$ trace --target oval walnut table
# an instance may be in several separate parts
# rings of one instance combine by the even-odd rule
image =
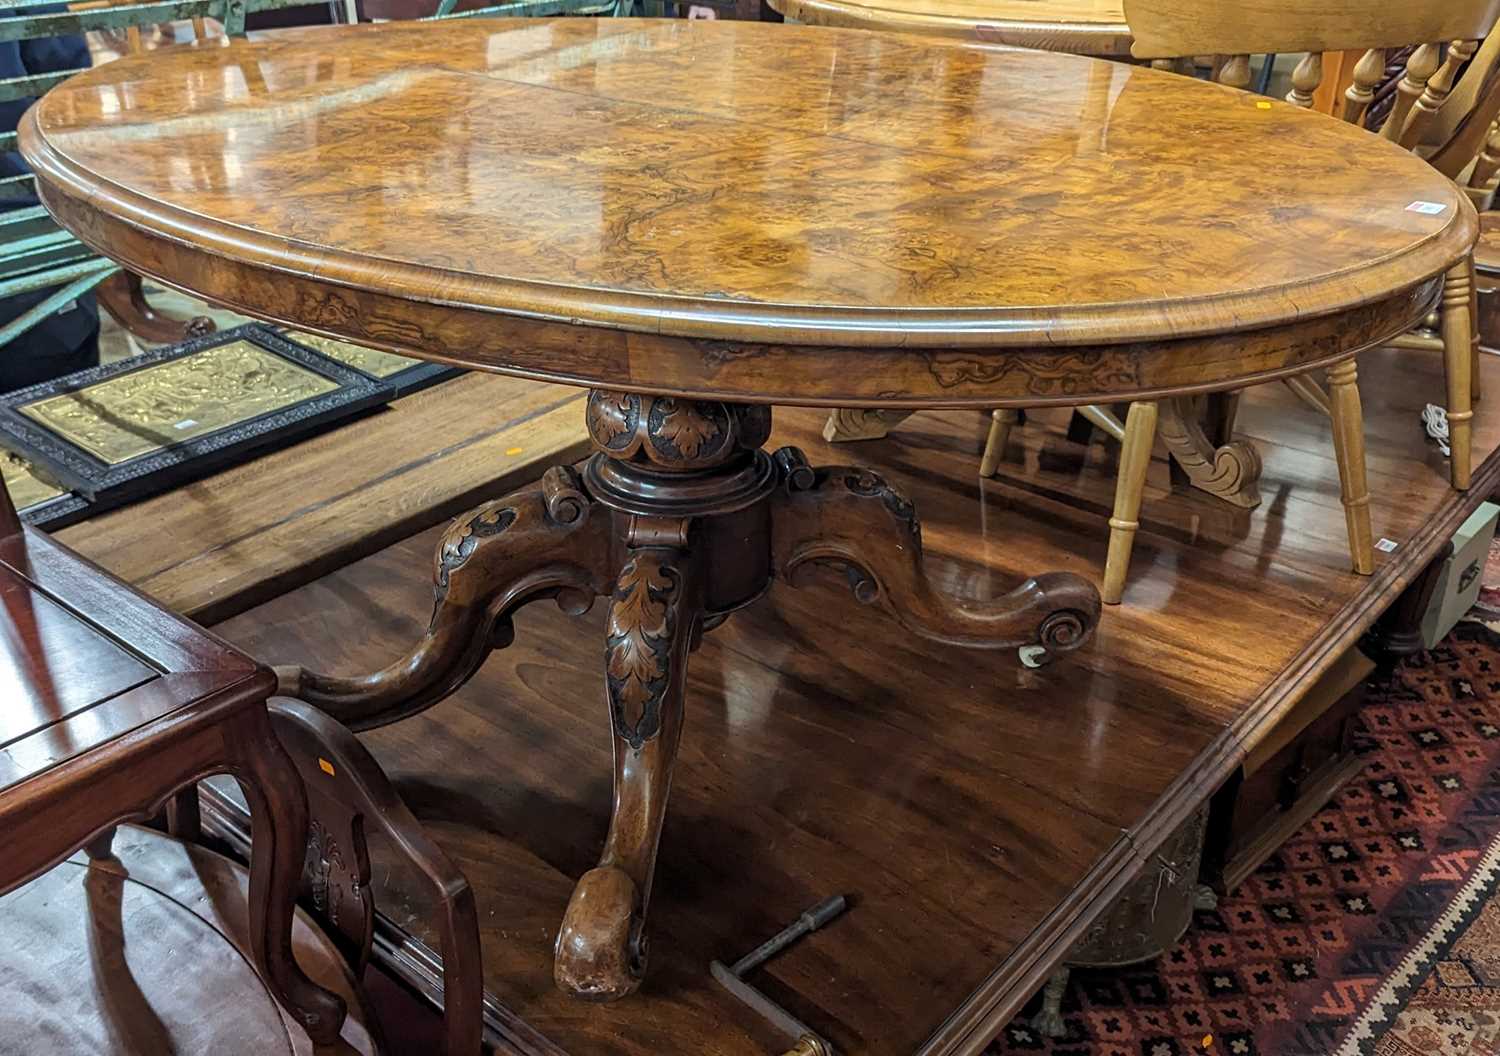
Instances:
[[[1133,38],[1125,17],[1122,0],[864,0],[766,0],[771,7],[784,16],[808,24],[955,37],[973,41],[1101,57],[1128,58]]]
[[[685,663],[701,634],[813,564],[844,572],[858,602],[884,607],[906,631],[966,647],[1038,646],[1057,654],[1084,644],[1101,611],[1095,587],[1070,572],[1045,572],[997,599],[945,598],[925,577],[916,511],[873,472],[851,467],[812,468],[796,448],[766,452],[772,405],[962,407],[1065,405],[1224,389],[1321,367],[1332,367],[1349,524],[1369,537],[1353,354],[1409,328],[1434,305],[1441,273],[1473,243],[1476,217],[1455,188],[1414,157],[1316,115],[1149,69],[850,31],[753,23],[623,20],[504,20],[344,27],[266,42],[216,41],[126,58],[68,80],[27,113],[20,138],[49,210],[88,244],[151,277],[262,318],[433,360],[591,388],[586,424],[596,450],[580,475],[557,466],[536,486],[484,504],[452,525],[435,554],[435,609],[425,638],[387,670],[357,678],[283,669],[282,688],[363,729],[404,718],[447,696],[512,636],[512,613],[540,597],[577,613],[608,597],[603,683],[615,751],[613,817],[600,863],[580,880],[559,933],[554,974],[565,989],[602,1000],[634,990],[645,971],[647,907],[675,753],[684,727]]]

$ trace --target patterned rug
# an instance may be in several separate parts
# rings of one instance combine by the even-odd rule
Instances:
[[[1482,604],[1438,648],[1411,658],[1371,693],[1361,719],[1366,768],[1274,856],[1213,911],[1200,911],[1180,945],[1155,962],[1128,969],[1074,971],[1062,1004],[1066,1036],[1049,1041],[1028,1025],[1035,1001],[991,1045],[988,1056],[1190,1056],[1493,1056],[1500,1051],[1500,738],[1500,550],[1492,547]]]

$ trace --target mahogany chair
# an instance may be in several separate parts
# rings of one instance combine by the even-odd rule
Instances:
[[[1215,81],[1241,90],[1250,87],[1250,54],[1307,52],[1295,70],[1289,102],[1308,108],[1321,81],[1324,51],[1365,50],[1345,98],[1342,119],[1362,125],[1386,68],[1386,50],[1417,42],[1378,134],[1404,148],[1416,151],[1480,202],[1492,196],[1500,162],[1500,137],[1491,133],[1500,108],[1500,34],[1490,33],[1500,12],[1500,0],[1330,0],[1312,6],[1300,0],[1263,0],[1254,4],[1216,0],[1125,0],[1125,13],[1134,37],[1133,54],[1169,71],[1180,60],[1211,54]],[[1174,458],[1195,485],[1239,506],[1254,507],[1260,459],[1251,445],[1232,441],[1234,397],[1230,395],[1205,412],[1202,402],[1184,398],[1132,405],[1123,422],[1099,408],[1087,408],[1091,420],[1122,443],[1102,596],[1107,604],[1121,599],[1158,424]],[[1453,488],[1467,490],[1471,475],[1471,400],[1478,397],[1478,337],[1471,255],[1448,270],[1438,310],[1419,328],[1390,342],[1394,346],[1443,353]],[[1288,379],[1293,392],[1332,417],[1341,468],[1363,460],[1363,442],[1341,405],[1357,406],[1356,371],[1352,360],[1330,372],[1331,395],[1309,377]],[[981,464],[981,475],[992,476],[1002,458],[1017,412],[996,410]],[[1366,575],[1374,568],[1371,540],[1357,528],[1350,510],[1350,544],[1354,569]],[[1343,488],[1346,507],[1369,500],[1363,488]]]
[[[338,1038],[345,1011],[344,1000],[312,983],[294,961],[291,941],[296,891],[306,842],[307,806],[301,779],[273,732],[265,703],[275,684],[274,674],[214,636],[162,608],[81,557],[21,522],[7,492],[0,484],[0,745],[0,827],[6,852],[0,856],[0,895],[46,872],[83,846],[95,857],[107,857],[116,823],[154,816],[175,792],[210,774],[227,773],[238,779],[249,804],[254,832],[249,891],[252,956],[270,990],[317,1044],[331,1044]]]
[[[356,979],[362,978],[373,945],[375,908],[367,836],[374,831],[384,835],[403,860],[415,866],[430,887],[442,913],[438,923],[442,960],[443,1052],[448,1056],[478,1056],[482,1048],[483,982],[478,923],[473,894],[466,878],[430,838],[399,796],[374,758],[347,728],[324,712],[297,700],[277,699],[269,706],[275,734],[291,756],[308,791],[311,825],[304,881],[324,923],[330,926]]]

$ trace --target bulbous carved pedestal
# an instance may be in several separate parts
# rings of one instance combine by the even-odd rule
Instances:
[[[454,522],[440,542],[436,558],[434,612],[426,635],[407,656],[376,674],[350,679],[282,668],[282,692],[303,698],[358,730],[386,724],[428,708],[465,683],[491,651],[512,641],[512,614],[527,602],[548,596],[575,615],[607,596],[604,696],[614,741],[614,798],[610,827],[598,865],[579,880],[556,941],[555,978],[562,988],[583,997],[608,1001],[638,987],[647,964],[646,915],[674,760],[683,729],[686,661],[703,633],[764,593],[776,577],[793,583],[806,566],[825,563],[844,571],[858,602],[881,606],[911,633],[972,648],[1039,646],[1056,655],[1082,646],[1098,621],[1100,598],[1092,584],[1070,573],[1043,573],[1003,597],[981,601],[950,598],[933,589],[924,570],[917,515],[912,505],[872,471],[851,467],[812,467],[795,447],[765,452],[772,418],[768,407],[594,391],[587,403],[587,426],[596,452],[580,474],[554,466],[536,486],[483,505]]]

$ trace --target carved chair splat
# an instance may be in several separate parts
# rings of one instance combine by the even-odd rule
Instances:
[[[368,963],[374,939],[374,905],[368,835],[379,832],[427,881],[441,910],[437,925],[442,955],[443,1049],[444,1056],[479,1056],[482,1041],[483,983],[478,920],[473,893],[465,876],[428,836],[370,753],[347,728],[317,709],[297,700],[279,699],[270,704],[271,724],[308,788],[310,831],[304,886],[322,917],[331,927],[357,980]]]

